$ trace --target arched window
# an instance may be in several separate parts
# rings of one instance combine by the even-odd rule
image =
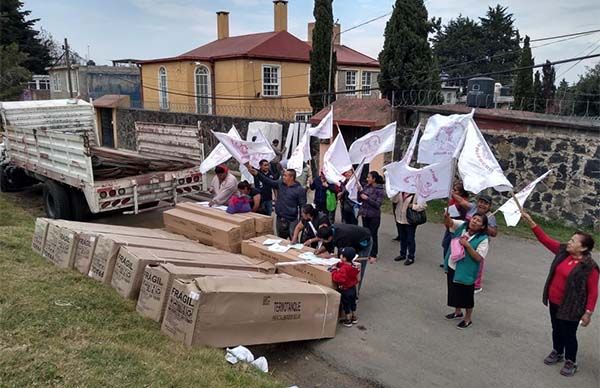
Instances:
[[[168,110],[169,108],[167,88],[168,88],[167,83],[167,70],[162,66],[159,70],[159,98],[160,108],[164,110]]]
[[[212,108],[211,104],[210,87],[210,82],[209,71],[206,66],[201,65],[196,68],[195,73],[195,93],[196,97],[197,113],[202,114],[211,114]]]

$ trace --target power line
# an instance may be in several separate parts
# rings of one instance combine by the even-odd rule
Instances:
[[[579,60],[568,68],[568,69],[562,72],[558,75],[557,74],[556,78],[559,78],[563,76],[579,64],[583,60]],[[595,47],[587,54],[590,55],[600,48],[600,41],[599,39],[596,43],[596,47]]]
[[[469,79],[478,76],[486,76],[511,73],[523,70],[538,68],[549,65],[553,66],[566,63],[579,61],[580,62],[586,59],[600,57],[600,54],[586,55],[588,56],[570,58],[561,60],[534,65],[502,70],[481,74],[476,74],[460,77],[449,78],[447,81],[455,81]],[[167,94],[198,98],[209,98],[217,100],[240,101],[264,101],[265,97],[250,97],[222,96],[218,95],[208,96],[192,94],[184,92],[178,92],[167,89],[166,92]],[[268,98],[274,100],[279,100],[303,98],[307,98],[311,96],[322,96],[328,94],[325,92],[318,92],[320,93],[274,96]],[[356,89],[356,93],[378,90],[380,90],[379,86],[369,88]],[[144,86],[147,89],[161,92],[165,90],[148,86]],[[331,93],[336,95],[349,93],[345,90]],[[384,81],[393,81],[400,77],[393,77]],[[135,82],[124,78],[118,78],[131,83]],[[437,81],[433,81],[429,83],[437,83]]]
[[[563,35],[554,36],[541,38],[530,40],[530,42],[532,42],[550,40],[567,37],[578,35],[582,35],[587,34],[600,32],[600,29],[595,29],[597,30],[593,30],[581,32],[572,33]]]

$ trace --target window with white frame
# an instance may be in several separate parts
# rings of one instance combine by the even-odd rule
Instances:
[[[345,77],[346,95],[351,96],[355,95],[356,93],[356,86],[357,88],[356,81],[357,71],[356,71],[348,70],[350,71],[346,71]]]
[[[72,70],[71,73],[71,82],[72,90],[75,92],[77,92],[79,88],[78,77],[77,71],[76,70]]]
[[[202,114],[211,114],[211,103],[210,92],[209,71],[207,67],[202,65],[196,68],[195,73],[195,91],[196,99],[197,113]]]
[[[262,76],[263,90],[262,95],[265,97],[280,96],[280,81],[281,77],[280,70],[280,66],[276,65],[262,65]]]
[[[160,108],[165,110],[169,108],[168,100],[167,85],[167,70],[162,66],[159,70],[159,100]]]
[[[370,96],[371,94],[372,80],[373,72],[363,71],[362,74],[362,94],[365,96]]]
[[[296,112],[295,114],[294,121],[299,122],[308,122],[312,116],[312,112]]]
[[[59,74],[60,73],[53,73],[52,76],[52,85],[53,91],[59,92],[60,90],[61,92],[61,80]]]

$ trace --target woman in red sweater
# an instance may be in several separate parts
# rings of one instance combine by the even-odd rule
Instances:
[[[545,285],[543,295],[543,303],[549,306],[552,328],[553,350],[544,360],[544,364],[551,365],[561,362],[565,358],[565,362],[560,372],[563,376],[573,376],[577,370],[576,357],[578,345],[576,334],[579,323],[584,327],[589,325],[598,297],[598,285],[600,274],[600,270],[597,264],[591,257],[591,252],[594,246],[594,240],[591,235],[583,232],[576,232],[566,244],[562,244],[546,235],[542,229],[535,223],[529,214],[522,212],[522,216],[528,223],[539,241],[555,255]]]

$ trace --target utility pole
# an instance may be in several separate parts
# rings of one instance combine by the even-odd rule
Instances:
[[[65,58],[67,66],[67,80],[70,98],[73,98],[73,92],[71,76],[71,68],[69,48],[67,38],[64,39],[64,44],[63,48],[65,52]]]

